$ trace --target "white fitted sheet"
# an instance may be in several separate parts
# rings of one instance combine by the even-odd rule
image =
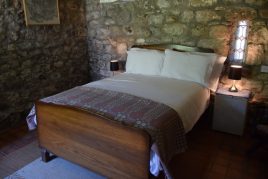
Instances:
[[[210,93],[209,89],[197,83],[193,82],[175,79],[159,76],[153,76],[136,74],[126,73],[122,73],[111,78],[107,78],[102,80],[86,84],[85,86],[89,86],[99,88],[117,91],[130,94],[148,99],[165,104],[174,109],[179,115],[183,123],[186,132],[191,130],[206,108],[208,104]]]

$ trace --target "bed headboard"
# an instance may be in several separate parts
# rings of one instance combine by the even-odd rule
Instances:
[[[192,47],[180,45],[172,44],[151,44],[147,45],[133,45],[132,48],[139,48],[154,49],[164,51],[165,49],[169,49],[183,52],[199,52],[210,53],[214,53],[214,50],[212,49],[196,47]]]

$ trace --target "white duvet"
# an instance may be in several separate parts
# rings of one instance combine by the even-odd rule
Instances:
[[[86,84],[83,86],[87,86],[116,91],[126,93],[145,98],[158,102],[165,104],[174,109],[179,115],[182,120],[184,127],[186,132],[190,131],[199,118],[202,114],[206,108],[209,100],[210,92],[207,88],[197,83],[193,82],[175,79],[159,76],[140,75],[138,74],[122,73],[111,78],[107,78],[102,80]]]
[[[159,76],[153,76],[134,74],[126,73],[122,73],[111,78],[107,78],[102,80],[83,85],[93,87],[116,91],[126,93],[145,98],[158,102],[165,104],[174,109],[179,115],[181,119],[184,126],[186,132],[189,132],[205,110],[208,104],[210,93],[209,89],[197,83],[193,82],[175,79]],[[151,150],[150,159],[150,171],[153,175],[157,176],[162,168],[160,164],[160,160],[158,156]]]

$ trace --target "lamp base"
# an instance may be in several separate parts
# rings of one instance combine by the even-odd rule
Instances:
[[[231,87],[229,89],[230,92],[238,92],[238,90],[236,86],[235,87],[235,83],[233,83]]]

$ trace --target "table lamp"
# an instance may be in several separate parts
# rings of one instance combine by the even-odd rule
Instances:
[[[242,66],[238,65],[231,65],[229,69],[228,78],[233,80],[232,85],[229,89],[230,92],[238,92],[238,90],[235,84],[236,82],[236,80],[240,80],[241,78],[242,70]]]
[[[119,69],[119,64],[118,60],[114,60],[110,61],[110,71],[112,71],[113,72],[113,76],[114,76],[114,71],[118,71]]]

